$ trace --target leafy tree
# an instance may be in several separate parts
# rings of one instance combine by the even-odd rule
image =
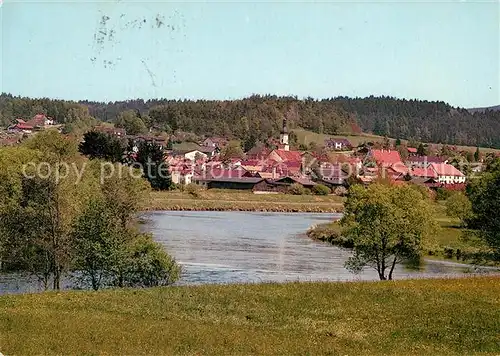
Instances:
[[[89,281],[94,290],[98,290],[103,285],[107,285],[113,278],[113,271],[123,253],[120,238],[123,234],[119,227],[116,217],[108,207],[102,200],[92,200],[75,222],[72,231],[73,257],[73,268],[80,274],[80,278],[85,282]]]
[[[497,262],[500,261],[500,192],[500,159],[497,159],[498,164],[491,167],[480,179],[472,181],[467,187],[466,193],[472,204],[472,210],[473,216],[469,220],[467,225],[471,228],[476,229],[477,235],[490,247],[490,251],[486,257]]]
[[[244,152],[248,152],[250,150],[256,145],[257,141],[257,139],[255,135],[254,134],[250,134],[245,140],[243,144],[243,148]]]
[[[163,247],[158,243],[154,242],[151,235],[147,234],[137,234],[128,246],[128,258],[126,266],[126,272],[125,285],[132,287],[149,287],[164,286],[172,284],[180,277],[181,269],[172,257],[165,252]]]
[[[331,193],[331,189],[327,186],[322,184],[318,184],[314,186],[313,185],[312,192],[313,194],[318,195],[327,195]]]
[[[294,183],[289,186],[287,191],[289,194],[298,195],[303,195],[307,193],[307,190],[301,184],[297,183]]]
[[[136,135],[146,133],[147,129],[143,120],[138,116],[138,112],[134,110],[127,110],[122,112],[118,115],[117,120],[115,126],[120,128],[124,128],[129,135]]]
[[[395,142],[395,145],[396,147],[401,146],[401,141],[398,137]]]
[[[238,141],[230,141],[222,150],[220,154],[220,158],[223,162],[227,162],[234,158],[241,159],[245,157],[245,155]]]
[[[392,148],[392,145],[390,140],[386,135],[384,138],[383,144],[383,148],[388,150]]]
[[[475,152],[474,155],[474,160],[475,162],[479,162],[480,160],[481,155],[480,152],[479,147],[477,147]]]
[[[417,154],[420,156],[425,156],[427,155],[427,151],[424,145],[422,144],[424,143],[420,143],[417,149]]]
[[[123,157],[126,150],[126,143],[115,136],[105,133],[94,131],[85,132],[83,139],[79,146],[79,152],[84,155],[92,159],[101,159],[113,162],[119,162],[123,160]]]
[[[372,184],[366,189],[357,185],[351,187],[345,204],[344,215],[341,221],[343,235],[352,242],[354,254],[346,263],[346,267],[355,273],[359,272],[367,265],[377,270],[380,280],[392,279],[394,269],[397,263],[414,259],[420,255],[425,240],[430,237],[436,226],[432,213],[433,207],[426,196],[406,185],[402,186],[394,186],[378,184]]]
[[[472,213],[472,206],[470,201],[466,195],[460,192],[456,192],[449,197],[446,201],[446,212],[448,216],[460,219],[463,227],[467,221],[471,217]]]
[[[144,178],[148,180],[153,190],[169,190],[172,186],[172,182],[170,173],[168,169],[168,165],[165,160],[164,152],[158,144],[147,142],[141,142],[137,155],[136,161],[141,164]]]
[[[46,288],[51,280],[53,289],[59,289],[62,276],[70,265],[70,235],[72,220],[78,215],[88,198],[94,190],[89,182],[92,175],[85,173],[77,156],[74,156],[75,145],[61,135],[50,132],[43,132],[36,135],[34,139],[27,142],[26,147],[39,147],[39,162],[43,162],[44,170],[36,172],[34,168],[22,174],[18,173],[19,189],[9,202],[0,212],[0,228],[4,246],[9,246],[2,257],[9,262],[18,264],[18,268],[29,271],[41,280]],[[70,163],[72,169],[62,168]]]

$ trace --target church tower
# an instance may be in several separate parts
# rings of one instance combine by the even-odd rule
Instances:
[[[283,120],[283,126],[282,131],[280,135],[280,143],[283,148],[285,151],[289,151],[289,139],[287,127],[287,120],[285,117]]]

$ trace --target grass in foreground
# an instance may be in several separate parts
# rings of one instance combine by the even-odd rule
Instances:
[[[341,211],[343,206],[343,198],[332,195],[324,196],[302,195],[276,194],[254,194],[249,191],[227,190],[210,189],[201,192],[199,197],[195,197],[187,193],[177,191],[169,192],[152,192],[149,210],[217,210],[270,211],[324,212],[334,212]]]
[[[463,279],[433,280],[411,280],[392,282],[338,283],[302,283],[158,288],[146,290],[114,290],[95,292],[71,292],[8,296],[0,296],[0,351],[7,355],[62,354],[247,354],[269,355],[274,354],[340,354],[344,355],[375,354],[411,355],[500,354],[500,277],[474,277]]]

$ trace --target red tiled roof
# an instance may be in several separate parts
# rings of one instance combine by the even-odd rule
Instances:
[[[417,148],[408,147],[407,150],[409,153],[417,153]]]
[[[446,164],[442,163],[443,164],[432,163],[431,165],[432,169],[434,169],[438,176],[456,176],[463,177],[464,175],[463,173],[450,164]]]
[[[19,123],[14,126],[14,128],[15,128],[23,130],[32,130],[34,127],[25,123]]]
[[[274,150],[274,151],[284,162],[289,161],[294,161],[301,162],[302,158],[302,156],[301,152],[297,151],[289,151],[278,149]]]
[[[435,170],[430,167],[426,167],[428,168],[416,168],[412,169],[411,174],[412,176],[428,178],[437,178],[437,174]]]
[[[399,152],[394,150],[382,150],[374,149],[372,150],[371,151],[371,155],[377,163],[377,164],[388,165],[392,165],[402,161]]]
[[[396,172],[397,173],[405,174],[409,172],[409,171],[408,167],[402,162],[400,161],[391,165],[390,168]]]

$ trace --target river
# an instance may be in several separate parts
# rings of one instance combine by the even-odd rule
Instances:
[[[344,264],[350,255],[349,251],[334,247],[326,243],[311,240],[304,233],[312,225],[340,217],[333,214],[280,213],[218,212],[202,211],[176,212],[148,212],[142,215],[144,222],[141,229],[152,233],[156,241],[161,242],[183,267],[183,275],[177,284],[182,285],[213,283],[248,283],[261,282],[378,280],[375,270],[367,269],[357,276],[344,269]],[[395,272],[395,279],[415,277],[432,277],[462,274],[470,271],[470,267],[449,262],[428,261],[418,270],[410,270],[398,265]],[[18,274],[0,275],[0,294],[11,293],[34,292],[40,290],[38,283],[28,277]]]

